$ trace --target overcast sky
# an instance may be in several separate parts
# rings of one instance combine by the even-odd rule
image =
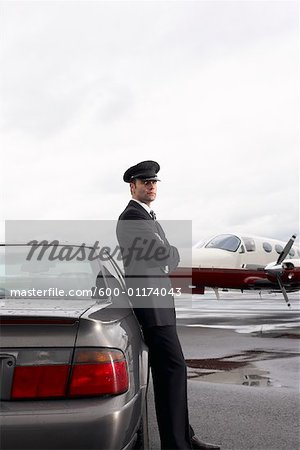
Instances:
[[[116,219],[129,201],[129,187],[121,179],[127,167],[146,159],[155,159],[161,164],[159,191],[153,206],[159,219],[192,219],[194,242],[212,234],[232,231],[266,236],[286,240],[299,228],[298,148],[299,93],[298,76],[298,2],[281,1],[106,1],[9,1],[1,1],[1,123],[1,188],[2,196],[1,219]]]

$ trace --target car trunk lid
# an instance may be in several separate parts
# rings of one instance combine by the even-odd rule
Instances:
[[[51,346],[59,347],[74,346],[80,317],[95,303],[94,299],[82,301],[66,301],[50,299],[36,300],[22,299],[9,299],[8,301],[2,300],[0,305],[1,343],[1,348],[29,347],[42,347]],[[106,307],[108,303],[104,303],[98,307]]]

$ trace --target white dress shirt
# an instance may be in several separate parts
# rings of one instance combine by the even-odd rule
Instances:
[[[151,211],[153,210],[146,204],[138,200],[132,198],[132,200],[136,202],[142,206],[147,212],[150,216],[152,218],[150,214],[150,210]]]

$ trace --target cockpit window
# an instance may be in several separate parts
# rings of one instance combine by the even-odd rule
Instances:
[[[251,252],[256,250],[255,243],[254,239],[252,238],[246,237],[242,237],[243,240],[245,245],[246,249],[247,252]]]
[[[225,250],[232,252],[238,251],[237,250],[241,242],[241,240],[236,236],[229,234],[227,235],[223,234],[225,235],[220,235],[215,237],[207,243],[205,247],[208,248],[213,248]]]

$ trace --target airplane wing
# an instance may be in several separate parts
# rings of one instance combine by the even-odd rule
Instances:
[[[289,302],[287,292],[293,292],[300,289],[300,261],[295,260],[287,262],[280,263],[280,267],[277,265],[275,270],[269,269],[259,269],[255,270],[243,269],[207,268],[178,268],[170,275],[173,287],[180,288],[182,293],[204,294],[206,288],[237,289],[242,291],[247,290],[265,290],[275,292],[282,292],[286,302],[289,307]]]

